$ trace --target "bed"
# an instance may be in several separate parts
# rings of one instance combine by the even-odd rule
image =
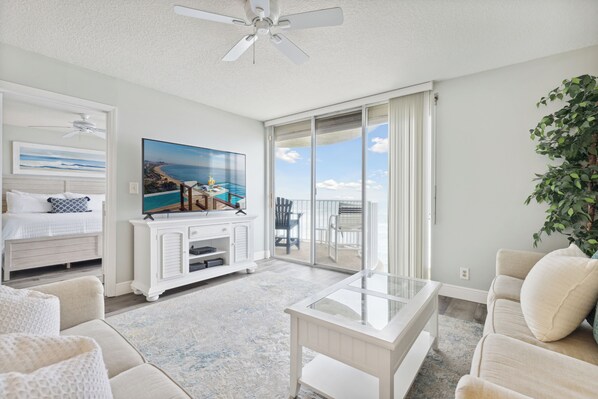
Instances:
[[[2,238],[4,254],[4,280],[9,281],[11,271],[30,269],[57,264],[66,264],[67,268],[73,262],[102,258],[103,214],[101,210],[84,213],[64,213],[60,214],[42,213],[6,213],[7,209],[6,192],[15,190],[31,193],[42,193],[46,194],[70,192],[74,193],[101,194],[105,193],[105,181],[98,179],[79,180],[68,178],[45,178],[9,175],[3,177],[3,195]]]

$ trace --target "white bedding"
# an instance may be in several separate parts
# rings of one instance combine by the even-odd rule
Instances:
[[[3,240],[24,239],[93,233],[98,233],[102,231],[102,211],[92,211],[94,212],[76,213],[15,213],[17,214],[6,213],[2,214],[2,232]]]

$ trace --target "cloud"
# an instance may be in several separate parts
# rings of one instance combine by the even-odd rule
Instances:
[[[373,145],[368,149],[371,151],[377,153],[388,153],[388,138],[374,137],[372,140]]]
[[[329,179],[324,181],[316,183],[316,187],[319,189],[336,191],[339,190],[354,190],[359,191],[362,187],[361,180],[354,182],[338,182],[333,179]],[[373,190],[379,190],[383,187],[372,180],[366,180],[366,188]]]
[[[286,162],[288,163],[292,163],[293,164],[297,162],[297,160],[301,159],[301,155],[297,152],[289,149],[290,148],[279,147],[281,148],[276,148],[276,158]]]
[[[318,182],[315,187],[322,189],[331,190],[350,189],[357,190],[361,189],[361,182],[338,182],[333,179],[329,179],[322,182]]]

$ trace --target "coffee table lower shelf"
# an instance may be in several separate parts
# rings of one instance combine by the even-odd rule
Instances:
[[[320,354],[302,368],[302,376],[299,381],[303,386],[311,389],[320,395],[332,399],[379,399],[379,385],[378,378],[324,355]],[[394,399],[401,399],[405,397],[410,388],[430,349],[434,343],[434,337],[426,331],[422,331],[405,357],[394,375]]]

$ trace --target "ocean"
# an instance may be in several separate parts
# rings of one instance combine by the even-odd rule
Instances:
[[[230,183],[236,186],[245,186],[245,171],[239,170],[237,171],[229,169],[220,169],[200,166],[182,165],[165,165],[161,168],[164,173],[178,180],[185,181],[197,181],[202,184],[207,184],[210,175],[216,180],[217,184]]]
[[[20,154],[19,162],[19,166],[24,169],[49,169],[77,171],[105,172],[106,166],[106,161],[100,161],[80,159],[59,158],[25,154]]]

